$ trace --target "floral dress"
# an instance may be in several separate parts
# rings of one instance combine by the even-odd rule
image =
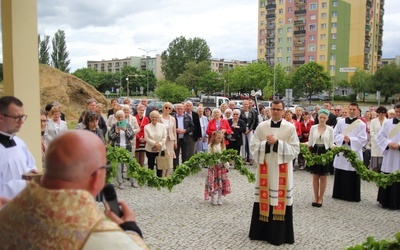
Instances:
[[[228,180],[228,176],[227,174],[229,171],[226,166],[230,166],[226,163],[217,163],[216,165],[208,167],[208,171],[206,180],[205,185],[205,189],[204,196],[205,200],[209,199],[210,195],[216,192],[220,189],[222,189],[222,195],[224,196],[230,193],[231,193],[230,181]],[[219,144],[216,145],[210,146],[209,147],[209,153],[211,153],[222,152],[221,148]]]

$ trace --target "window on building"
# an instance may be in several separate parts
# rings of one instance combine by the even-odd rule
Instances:
[[[278,31],[279,34],[282,34],[283,33],[283,29],[281,28],[279,28]]]
[[[321,29],[326,29],[326,23],[322,23],[321,25]]]
[[[310,15],[310,20],[315,20],[316,19],[316,15]]]
[[[321,6],[322,4],[322,8],[327,8],[327,2],[322,2]]]
[[[338,12],[337,11],[333,11],[332,13],[332,17],[337,17],[338,16]]]
[[[334,7],[338,6],[338,1],[337,0],[333,0],[332,2],[332,6],[336,6]]]
[[[265,2],[261,2],[260,5],[260,7],[265,7]]]
[[[331,50],[336,50],[336,44],[331,44]]]
[[[309,27],[310,32],[311,31],[315,31],[316,29],[316,24],[310,24]]]
[[[336,39],[336,33],[332,33],[331,36],[332,39]]]
[[[260,42],[261,45],[265,44],[265,40],[263,39],[261,39]]]
[[[265,31],[264,30],[260,30],[260,35],[264,35],[265,33]]]
[[[287,37],[287,41],[288,43],[292,43],[292,37]]]
[[[278,38],[278,43],[282,43],[283,42],[283,38]]]
[[[325,44],[321,44],[320,46],[320,50],[323,51],[325,50]]]
[[[278,12],[279,14],[283,14],[283,9],[279,9]]]
[[[315,39],[315,35],[310,35],[309,38],[310,41],[314,41]]]
[[[330,56],[330,60],[335,61],[336,59],[336,55],[335,54],[331,54]]]
[[[309,10],[317,10],[317,3],[311,3],[309,6]]]
[[[291,57],[287,57],[287,62],[292,62],[292,58]]]
[[[287,29],[287,33],[292,33],[292,27],[288,27]]]
[[[292,13],[293,12],[293,8],[289,7],[291,8],[288,8],[288,13]]]
[[[326,19],[326,13],[321,13],[321,17],[322,19]]]
[[[320,55],[320,61],[325,61],[325,55]]]
[[[330,67],[330,71],[335,71],[336,68],[335,65],[331,65]]]
[[[287,52],[291,52],[292,51],[292,47],[287,47]]]
[[[315,61],[315,56],[311,55],[310,55],[308,59],[308,61]]]
[[[292,18],[288,18],[288,23],[292,23]]]
[[[289,3],[292,3],[294,1],[292,0],[288,0]]]
[[[263,11],[261,11],[261,16],[265,16],[265,12]]]
[[[282,57],[277,57],[278,62],[282,62]]]
[[[264,54],[264,49],[260,49],[260,54]]]
[[[316,49],[316,45],[315,44],[312,44],[308,45],[308,50],[309,52],[317,50]]]
[[[278,47],[278,52],[282,52],[282,47]]]
[[[326,38],[326,34],[321,34],[321,40],[325,40]]]
[[[284,2],[284,0],[279,0],[279,4],[283,4]]]
[[[261,21],[260,24],[260,26],[264,26],[265,25],[264,21]]]
[[[337,23],[336,22],[332,22],[332,28],[336,28],[337,27]]]

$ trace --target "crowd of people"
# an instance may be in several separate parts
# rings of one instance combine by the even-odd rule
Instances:
[[[61,189],[65,183],[57,184],[61,177],[53,172],[61,167],[54,164],[50,157],[61,157],[64,152],[58,149],[77,151],[80,142],[89,138],[98,138],[94,141],[87,142],[104,149],[106,145],[127,149],[141,166],[154,170],[157,177],[167,177],[181,164],[189,160],[194,154],[203,152],[218,153],[228,149],[234,149],[249,166],[256,164],[257,181],[249,237],[255,240],[264,240],[276,245],[294,242],[292,204],[293,206],[293,181],[296,162],[299,169],[306,169],[311,173],[314,198],[310,205],[322,208],[327,184],[327,175],[334,173],[333,198],[356,202],[361,201],[360,178],[347,158],[341,153],[335,156],[333,163],[309,166],[300,152],[300,143],[306,145],[313,154],[321,155],[339,145],[351,149],[364,164],[373,171],[389,174],[400,169],[400,126],[398,122],[400,118],[400,104],[395,104],[393,111],[381,106],[376,109],[372,106],[363,115],[357,103],[351,103],[346,107],[339,106],[334,107],[330,102],[325,102],[322,107],[316,106],[312,113],[300,107],[286,108],[282,100],[273,100],[270,107],[259,106],[251,100],[243,100],[243,108],[237,109],[232,101],[212,110],[201,105],[195,111],[192,102],[173,104],[165,102],[160,111],[147,106],[147,99],[143,98],[135,109],[128,103],[119,105],[117,99],[111,100],[111,108],[104,116],[102,106],[93,99],[89,99],[74,131],[68,131],[60,103],[55,102],[46,106],[46,111],[40,113],[43,159],[46,171],[42,181],[47,180],[49,185],[40,187],[20,179],[21,173],[38,173],[33,158],[23,141],[15,135],[27,117],[23,112],[22,102],[14,97],[2,97],[0,101],[0,155],[16,155],[12,157],[0,157],[0,169],[2,176],[0,191],[1,202],[13,198],[28,185],[39,193],[44,193],[49,189]],[[232,192],[228,175],[231,162],[219,162],[213,166],[208,166],[205,184],[204,198],[214,206],[223,205],[222,197]],[[400,209],[400,183],[395,183],[385,189],[379,188],[378,202],[389,209]],[[62,173],[71,178],[77,174],[71,172],[75,163],[83,168],[94,165],[106,165],[102,162],[92,163],[89,155],[79,158],[81,152],[76,152],[77,157],[73,162],[63,158],[59,159],[69,169]],[[138,188],[137,180],[124,178],[126,166],[118,164],[116,186],[121,189],[125,188],[124,182],[128,182],[132,188]],[[104,184],[104,180],[92,189],[79,187],[96,196]],[[160,155],[167,157],[169,162],[167,170],[156,161]],[[119,225],[132,219],[132,216],[123,221],[119,220],[111,212],[106,215]],[[68,148],[71,143],[62,146],[62,141],[69,139],[78,145],[74,149]],[[30,198],[31,193],[21,192],[21,199]],[[99,170],[91,167],[88,171],[96,175]],[[96,155],[96,161],[102,160],[103,155]],[[78,185],[72,181],[66,187]],[[123,210],[131,211],[123,203]]]

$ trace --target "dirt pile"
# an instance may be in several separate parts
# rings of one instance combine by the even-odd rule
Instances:
[[[48,65],[40,65],[39,68],[40,93],[41,99],[40,98],[41,107],[44,108],[48,103],[52,103],[57,100],[62,106],[62,111],[66,116],[67,122],[72,121],[77,121],[81,112],[85,109],[87,99],[93,98],[97,100],[97,102],[102,103],[104,107],[104,112],[109,106],[109,101],[99,92],[92,86],[84,81],[70,74],[65,73]]]

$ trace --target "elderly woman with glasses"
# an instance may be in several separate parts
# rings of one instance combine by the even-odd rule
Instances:
[[[52,117],[47,124],[44,135],[46,143],[48,144],[52,141],[55,136],[59,134],[68,130],[66,122],[61,120],[60,116],[61,114],[59,107],[55,106],[53,107],[52,107],[49,113],[51,117]]]
[[[109,132],[108,136],[111,141],[111,145],[117,147],[124,148],[130,152],[132,151],[132,146],[131,141],[134,137],[134,133],[131,125],[126,122],[125,118],[125,114],[122,110],[118,110],[114,115],[118,121],[113,124]],[[123,164],[118,164],[117,173],[117,180],[119,185],[119,189],[123,189],[123,181],[122,177],[123,169]]]
[[[173,159],[176,158],[175,151],[175,145],[177,144],[176,121],[174,117],[170,115],[173,109],[173,105],[169,102],[163,103],[161,116],[160,121],[165,127],[167,131],[167,135],[165,145],[165,151],[166,155],[170,158],[170,165],[172,168],[173,164]],[[167,170],[163,171],[162,176],[168,177],[171,170]]]

